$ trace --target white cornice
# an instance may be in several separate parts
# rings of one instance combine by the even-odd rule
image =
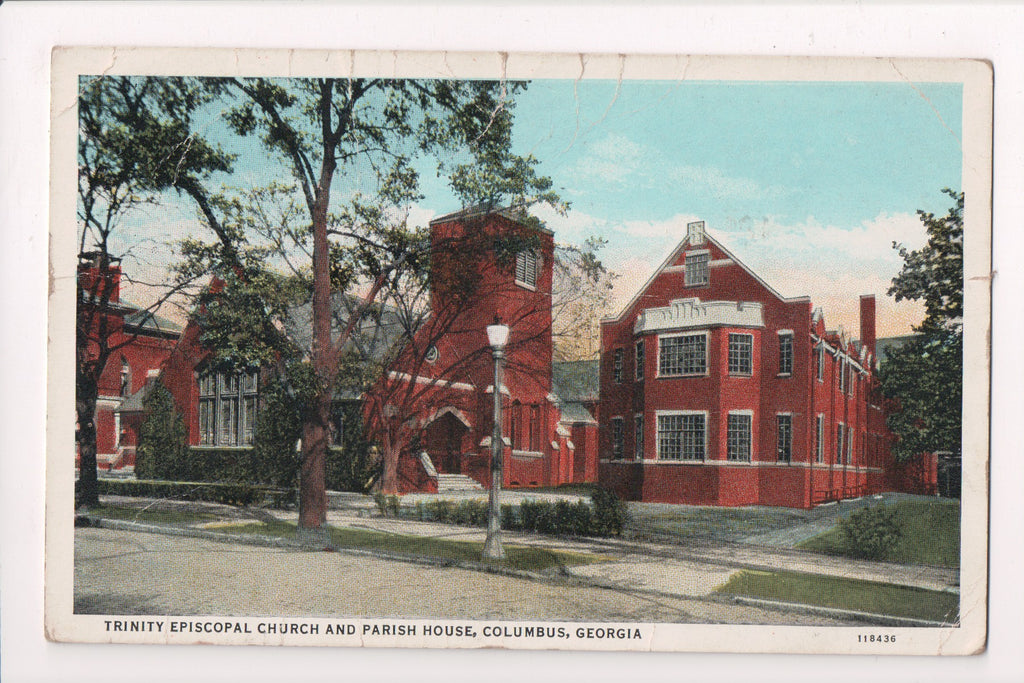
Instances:
[[[717,301],[701,302],[698,298],[676,299],[666,307],[651,308],[641,311],[634,326],[634,334],[641,334],[664,331],[722,326],[746,328],[764,328],[762,304],[757,302],[743,302]]]

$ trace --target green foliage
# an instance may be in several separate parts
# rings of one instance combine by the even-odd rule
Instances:
[[[285,385],[278,378],[267,378],[262,383],[260,390],[260,403],[255,426],[255,444],[252,454],[254,481],[291,489],[296,485],[299,462],[295,446],[301,435],[301,424],[298,418],[298,408],[293,397],[289,395]]]
[[[373,496],[374,501],[380,514],[386,517],[398,517],[400,512],[401,506],[398,496],[394,495],[386,495],[380,492],[376,492]]]
[[[219,503],[242,507],[261,505],[269,501],[273,501],[284,492],[276,489],[239,484],[223,484],[203,482],[195,482],[139,480],[118,480],[100,479],[98,485],[100,494],[133,497],[143,497]]]
[[[892,352],[880,367],[879,378],[882,390],[892,404],[887,426],[897,438],[892,451],[901,462],[922,453],[940,451],[960,452],[962,420],[963,348],[962,332],[963,316],[963,194],[946,189],[946,193],[956,201],[947,215],[940,218],[922,211],[918,213],[928,232],[928,243],[921,250],[911,251],[894,244],[904,261],[903,270],[894,279],[888,293],[898,300],[924,300],[927,318],[915,329],[916,337]]]
[[[896,547],[902,536],[902,530],[894,511],[889,506],[882,505],[857,510],[848,518],[841,520],[840,529],[846,551],[850,556],[868,559],[880,559],[886,556]]]
[[[174,405],[173,397],[161,381],[157,378],[148,394],[143,400],[144,417],[139,430],[139,437],[136,452],[135,474],[142,479],[151,478],[174,479],[180,478],[188,466],[188,449],[186,445],[187,437],[184,422]]]
[[[620,536],[628,520],[628,506],[612,490],[601,487],[597,487],[591,495],[591,503],[593,507],[594,519],[594,529],[597,535],[606,536],[615,535]]]

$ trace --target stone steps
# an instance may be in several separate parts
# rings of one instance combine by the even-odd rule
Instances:
[[[484,490],[483,486],[478,482],[467,475],[461,474],[446,474],[440,473],[437,475],[438,483],[438,492],[443,493],[457,491],[480,491]]]

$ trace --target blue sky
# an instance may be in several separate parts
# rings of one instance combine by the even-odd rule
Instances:
[[[888,300],[884,293],[901,264],[891,245],[894,240],[915,248],[924,243],[924,232],[914,212],[919,208],[943,215],[951,202],[940,189],[961,187],[961,85],[944,83],[868,83],[673,81],[534,80],[516,102],[515,150],[534,154],[572,210],[566,217],[540,211],[560,240],[574,243],[596,234],[609,240],[602,258],[620,277],[615,291],[620,303],[628,300],[684,235],[686,221],[705,220],[709,231],[785,296],[808,295],[825,310],[827,324],[857,330],[857,295],[873,293],[879,297],[879,335],[904,334],[922,317],[920,306]],[[424,200],[411,214],[419,222],[458,208],[444,183],[425,165],[423,175]],[[224,141],[243,154],[231,183],[243,185],[270,177],[275,168],[255,145]],[[175,218],[163,215],[179,231],[194,222],[190,210]]]

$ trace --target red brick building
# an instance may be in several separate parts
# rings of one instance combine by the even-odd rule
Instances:
[[[689,224],[687,238],[674,250],[617,318],[602,321],[599,481],[630,500],[731,506],[757,504],[808,508],[817,503],[895,489],[934,492],[934,462],[925,457],[921,473],[893,464],[882,404],[876,387],[875,302],[872,294],[860,298],[860,339],[854,340],[841,330],[827,330],[821,311],[813,308],[809,297],[784,298],[705,232],[703,221]]]
[[[438,474],[462,474],[488,486],[493,402],[493,362],[485,330],[497,317],[511,328],[504,381],[505,485],[512,487],[550,486],[572,481],[597,480],[596,422],[574,395],[564,399],[553,393],[551,314],[551,295],[554,252],[553,232],[527,224],[514,212],[468,209],[435,219],[430,225],[432,245],[430,314],[415,324],[415,329],[403,328],[399,312],[385,309],[379,324],[389,329],[364,332],[400,349],[396,360],[369,392],[341,392],[338,401],[362,401],[366,436],[373,442],[415,443],[416,449],[403,446],[399,463],[399,486],[403,492],[437,490]],[[179,344],[164,366],[163,378],[183,415],[191,446],[202,448],[251,448],[259,402],[259,373],[226,374],[208,370],[210,352],[199,343],[200,329],[191,322],[182,333]],[[473,241],[483,244],[512,236],[530,246],[504,256],[493,249],[465,250],[458,247]],[[343,300],[339,297],[334,320],[340,326],[348,319]],[[384,348],[373,353],[378,359],[391,351]],[[301,313],[294,318],[299,329],[305,319]],[[399,431],[415,430],[415,440]],[[463,291],[470,273],[471,291]]]
[[[132,407],[140,404],[148,378],[159,372],[177,342],[181,328],[172,322],[142,310],[120,299],[120,291],[122,272],[118,261],[113,259],[105,277],[100,277],[97,254],[83,254],[78,269],[81,290],[101,302],[92,304],[95,310],[88,312],[89,353],[96,359],[100,342],[112,351],[99,377],[95,416],[97,448],[97,466],[101,469],[117,469],[134,465],[138,420],[131,416]]]

